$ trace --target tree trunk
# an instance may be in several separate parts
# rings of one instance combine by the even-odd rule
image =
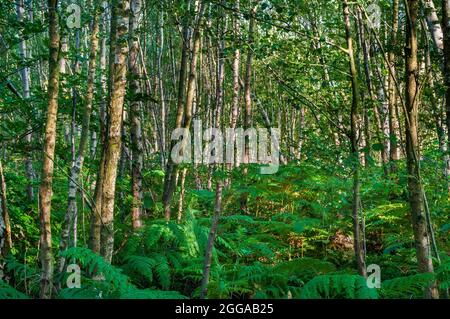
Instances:
[[[236,127],[239,113],[240,91],[240,59],[241,61],[240,47],[241,43],[238,42],[234,51],[233,58],[232,68],[233,76],[233,85],[232,106],[230,122],[230,128],[234,130]],[[233,30],[235,39],[239,39],[240,27],[240,23],[238,15],[234,13],[233,18]],[[236,162],[237,158],[234,156],[232,160],[234,161],[229,166],[230,170],[234,165],[237,166],[240,164]],[[235,7],[234,7],[237,12],[240,10],[240,4],[239,0],[236,0],[235,3]],[[232,133],[232,138],[230,142],[234,149],[235,141],[235,137]]]
[[[187,19],[185,15],[183,23],[183,31],[181,59],[180,66],[178,84],[177,113],[175,123],[175,129],[181,128],[184,114],[184,99],[186,83],[186,77],[188,61],[190,37],[189,26]],[[164,189],[162,198],[166,220],[170,219],[170,205],[172,194],[171,195],[172,181],[172,175],[176,169],[176,167],[172,160],[171,156],[169,153],[164,183]],[[171,150],[174,145],[174,141],[171,141]],[[188,1],[188,7],[190,7],[190,1]]]
[[[398,118],[396,114],[397,94],[395,79],[395,49],[397,42],[398,22],[399,4],[399,0],[393,0],[392,32],[390,41],[391,43],[391,47],[388,53],[388,66],[390,69],[388,81],[388,111],[390,142],[390,171],[394,173],[397,169],[396,162],[400,157],[398,142],[398,133],[399,127]]]
[[[361,276],[366,276],[365,255],[361,233],[362,233],[359,210],[361,206],[360,189],[360,166],[358,150],[357,127],[359,107],[359,92],[356,65],[354,58],[352,35],[351,32],[350,13],[347,0],[343,0],[343,13],[346,32],[347,50],[349,61],[349,66],[352,88],[352,103],[350,117],[350,132],[351,152],[354,163],[353,172],[353,196],[352,211],[354,235],[354,248],[358,271]]]
[[[250,128],[252,124],[252,110],[251,87],[252,72],[253,54],[253,50],[252,46],[254,41],[255,15],[256,11],[256,7],[250,11],[250,17],[247,43],[248,47],[246,65],[245,75],[244,80],[244,93],[245,105],[244,128],[246,129]],[[245,162],[248,163],[249,155],[249,146],[246,142],[245,155]]]
[[[447,138],[447,150],[450,150],[450,0],[442,0],[442,10],[443,16],[442,23],[444,30],[444,77],[446,89],[445,102],[446,116]],[[450,195],[450,189],[449,192]]]
[[[203,272],[201,284],[200,295],[200,299],[205,299],[207,295],[207,288],[209,281],[211,265],[212,255],[213,250],[220,216],[222,207],[222,184],[219,180],[216,185],[215,207],[210,230],[208,237],[207,246],[205,251],[205,255]]]
[[[423,198],[420,171],[420,165],[418,131],[419,81],[418,52],[418,45],[416,33],[419,4],[419,0],[407,0],[406,44],[405,48],[406,94],[406,150],[408,173],[408,183],[409,199],[411,210],[412,224],[415,242],[418,265],[420,272],[428,272],[433,273],[433,267],[430,250],[426,219],[423,209]],[[427,290],[427,296],[433,298],[438,298],[438,289],[434,286]]]
[[[357,16],[359,21],[360,35],[364,61],[364,70],[366,81],[367,88],[374,113],[375,118],[376,122],[376,128],[378,143],[383,146],[380,152],[384,171],[385,175],[387,175],[388,150],[386,147],[386,143],[384,133],[384,127],[383,122],[378,109],[378,99],[375,93],[374,87],[372,82],[370,66],[370,59],[369,50],[365,36],[363,21],[362,16],[361,9],[359,6],[358,9]],[[366,132],[366,146],[369,150],[371,147],[370,142],[370,135]],[[368,110],[366,107],[364,111],[364,118],[368,117]],[[364,121],[368,124],[368,119]],[[384,85],[380,82],[380,86]],[[366,151],[370,154],[370,150]],[[369,131],[370,128],[366,129]]]
[[[217,58],[217,65],[216,88],[216,103],[214,121],[215,119],[214,127],[220,129],[221,125],[221,118],[223,109],[224,91],[223,87],[225,75],[225,59],[224,48],[225,50],[224,33],[226,32],[226,20],[222,22],[219,20],[218,24],[219,26],[217,31],[218,35]],[[223,23],[225,26],[221,26]]]
[[[432,37],[435,46],[441,55],[444,48],[443,37],[443,32],[437,13],[436,9],[432,0],[423,0],[427,25]]]
[[[244,101],[245,99],[244,128],[245,130],[251,127],[252,123],[252,110],[251,87],[252,72],[253,54],[253,49],[255,21],[256,7],[251,8],[250,16],[247,42],[248,48],[247,52],[246,67],[244,81]],[[243,193],[240,198],[240,207],[243,212],[248,214],[248,193]],[[244,163],[248,165],[250,158],[250,147],[248,138],[245,138],[244,159]],[[244,169],[244,174],[247,175],[247,169]]]
[[[51,226],[51,209],[52,185],[54,166],[55,147],[56,137],[56,128],[58,103],[60,64],[58,60],[59,56],[60,44],[59,30],[57,8],[57,0],[49,0],[48,2],[50,51],[49,58],[48,102],[47,116],[45,132],[45,138],[43,154],[43,159],[39,197],[40,225],[40,257],[42,272],[40,282],[40,297],[44,299],[51,298],[53,286],[53,260],[52,249]]]
[[[117,170],[121,149],[121,132],[123,116],[123,107],[125,94],[127,65],[126,61],[128,53],[128,42],[125,40],[128,35],[130,2],[127,0],[118,0],[113,8],[116,12],[117,26],[114,47],[114,58],[112,64],[110,60],[110,67],[111,95],[109,105],[109,122],[107,143],[104,153],[104,161],[101,192],[101,218],[102,222],[101,237],[101,254],[107,262],[111,262],[113,253],[114,241],[114,229],[113,225],[114,217],[114,210]],[[111,71],[111,65],[113,66]]]
[[[161,8],[158,24],[159,34],[159,39],[157,63],[158,81],[158,85],[160,100],[161,110],[160,114],[161,122],[161,143],[160,147],[161,159],[162,167],[165,167],[166,163],[166,125],[167,115],[165,99],[165,95],[163,79],[162,74],[162,60],[164,45],[164,12]]]
[[[178,109],[176,123],[176,129],[181,122],[181,118],[184,114],[184,121],[181,127],[189,130],[192,118],[192,111],[196,90],[197,68],[201,37],[201,31],[200,29],[204,11],[206,6],[201,0],[197,1],[197,11],[192,38],[193,43],[192,56],[190,64],[190,69],[188,79],[186,97],[183,113],[180,113],[180,109],[178,104]],[[172,197],[176,187],[175,180],[177,173],[177,165],[173,163],[169,155],[169,163],[166,171],[166,175],[164,183],[163,203],[166,222],[170,220],[171,214],[170,205]],[[181,89],[185,90],[180,83],[179,88],[179,95]],[[184,80],[180,77],[179,82]],[[180,94],[179,98],[178,102],[180,102]]]
[[[428,85],[431,107],[431,109],[435,124],[439,147],[443,157],[444,166],[443,171],[443,175],[447,182],[447,191],[450,195],[450,159],[447,153],[447,145],[446,141],[445,130],[442,124],[442,114],[440,104],[436,96],[436,93],[433,76],[433,71],[431,61],[430,47],[426,44],[425,53],[425,68],[426,78]]]
[[[99,12],[96,7],[92,23],[91,42],[89,57],[88,73],[87,90],[87,94],[85,100],[85,106],[83,114],[83,120],[80,140],[75,162],[73,164],[70,171],[68,198],[68,206],[66,216],[61,235],[60,247],[60,251],[64,251],[69,247],[76,246],[75,240],[70,241],[70,231],[74,226],[76,222],[77,210],[77,191],[80,186],[81,181],[80,176],[83,166],[86,148],[89,136],[90,119],[91,115],[94,96],[94,91],[96,64],[96,60],[99,42],[98,38],[99,28]],[[62,272],[64,268],[65,259],[61,257],[59,264],[59,271]]]
[[[177,219],[178,223],[180,223],[182,218],[183,211],[183,207],[185,194],[185,181],[187,172],[187,168],[183,168],[181,175],[180,186],[180,193],[178,207],[178,212]]]
[[[141,103],[138,98],[141,94],[141,85],[140,83],[142,76],[138,61],[139,49],[139,36],[136,32],[139,27],[139,21],[141,14],[141,0],[131,0],[131,6],[130,29],[130,41],[129,45],[130,49],[129,63],[129,67],[131,74],[131,78],[129,86],[132,100],[130,105],[131,111],[131,132],[132,176],[132,193],[133,199],[131,211],[133,229],[139,229],[142,225],[141,217],[142,215],[142,178],[143,156],[143,143],[141,121]]]
[[[103,153],[106,144],[107,126],[107,111],[108,99],[102,97],[99,108],[100,114],[100,144],[102,145],[100,161],[95,185],[94,198],[94,207],[92,207],[90,225],[89,248],[96,253],[100,253],[101,223],[101,204],[102,182],[104,159]],[[108,91],[107,66],[107,49],[106,45],[107,39],[105,35],[101,40],[100,51],[100,69],[101,73],[100,80],[103,96],[106,96]],[[110,12],[111,20],[111,40],[115,37],[114,32],[116,23],[114,18],[115,16],[114,11],[109,11],[105,8],[102,19],[102,33],[106,33],[108,29],[108,12]],[[106,7],[107,2],[103,2],[103,6]],[[111,41],[112,44],[115,41]]]
[[[33,182],[35,178],[35,173],[33,168],[32,161],[31,151],[27,150],[25,158],[25,168],[26,176],[28,181],[27,190],[27,196],[29,201],[33,203],[34,197],[34,193]],[[20,74],[22,83],[23,99],[28,102],[30,98],[30,69],[28,66],[24,66],[20,71]],[[24,64],[29,56],[29,52],[32,50],[28,50],[26,40],[22,40],[19,45],[19,55],[21,58]],[[23,22],[24,12],[24,0],[18,0],[16,5],[18,20]],[[28,148],[32,147],[31,146],[32,138],[32,134],[28,133],[25,137],[25,142]],[[28,125],[26,130],[31,131],[31,127],[32,126]]]
[[[362,116],[363,120],[363,127],[360,142],[361,146],[364,150],[364,154],[360,155],[361,159],[361,163],[363,167],[367,166],[372,156],[371,146],[372,136],[370,128],[371,126],[371,122],[369,116],[369,110],[371,106],[376,111],[377,103],[377,97],[373,88],[369,52],[367,47],[371,45],[366,40],[361,8],[357,5],[356,12],[356,21],[358,46],[362,52],[364,68],[364,75],[366,82],[369,100],[366,104],[364,90],[360,90],[360,94],[363,107],[363,112]],[[360,54],[356,54],[356,62],[358,73],[358,77],[362,77],[361,70]],[[380,138],[379,129],[379,125],[376,126],[377,132],[377,137]],[[383,158],[384,148],[381,152]],[[383,159],[382,164],[384,165],[385,161]]]
[[[0,160],[0,200],[1,204],[0,206],[2,223],[0,223],[1,236],[0,239],[0,256],[6,257],[12,247],[11,227],[8,209],[7,204],[6,185],[3,170],[2,162]]]

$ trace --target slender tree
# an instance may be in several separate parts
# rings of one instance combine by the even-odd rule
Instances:
[[[207,297],[208,286],[211,269],[212,251],[213,253],[214,243],[216,236],[220,216],[222,208],[222,184],[219,180],[216,185],[215,199],[214,212],[212,219],[210,231],[208,237],[204,261],[203,272],[200,290],[200,298],[203,299]]]
[[[133,199],[131,215],[132,215],[132,226],[135,230],[142,226],[141,218],[142,214],[142,178],[143,156],[143,142],[141,120],[141,103],[139,99],[141,92],[141,83],[142,74],[140,64],[138,63],[139,51],[139,30],[142,5],[140,0],[131,0],[130,32],[130,39],[129,45],[130,49],[129,58],[129,68],[131,75],[129,86],[132,99],[130,106],[131,124],[131,141],[132,171],[132,189]]]
[[[188,130],[190,128],[192,117],[192,111],[196,92],[197,74],[197,69],[201,37],[201,25],[206,5],[200,0],[196,4],[196,14],[194,23],[194,27],[192,35],[192,51],[186,90],[186,97],[184,105],[183,113],[181,113],[179,106],[176,121],[176,129],[180,123],[181,125],[181,117],[184,116],[181,127]],[[170,205],[173,194],[175,190],[177,171],[177,165],[173,163],[170,155],[164,185],[163,200],[164,212],[166,221],[169,221],[171,217],[171,210]],[[180,83],[179,89],[178,102],[180,102],[180,91],[185,89]],[[179,81],[183,81],[182,72],[180,69],[180,77]],[[183,60],[181,66],[183,68]]]
[[[91,116],[94,97],[94,90],[96,67],[99,40],[98,36],[99,32],[99,8],[95,7],[92,22],[88,70],[87,93],[84,103],[83,119],[79,144],[75,160],[72,165],[69,178],[68,205],[64,225],[61,233],[60,248],[61,252],[72,246],[76,246],[75,238],[76,234],[72,234],[72,239],[70,242],[70,233],[76,223],[78,211],[77,204],[77,190],[80,189],[80,175],[83,167],[87,145],[89,137],[90,123]],[[60,257],[59,271],[63,271],[64,265],[64,258]]]
[[[2,162],[0,160],[0,208],[1,212],[0,217],[1,219],[0,228],[2,235],[0,246],[0,256],[6,257],[13,245],[12,240],[10,219],[8,210],[6,190],[6,184],[3,172]]]
[[[441,55],[444,47],[443,38],[443,31],[437,13],[433,0],[424,0],[423,2],[424,6],[427,25],[432,37],[435,46]]]
[[[418,132],[419,90],[419,75],[417,30],[418,20],[419,0],[407,0],[406,43],[405,48],[406,96],[405,102],[406,104],[406,150],[408,174],[408,184],[409,200],[411,208],[411,216],[419,271],[433,273],[433,265],[431,257],[426,218],[423,207],[423,202],[422,185],[420,173],[419,139]],[[435,286],[428,289],[427,296],[433,298],[438,298],[438,291]]]
[[[23,99],[28,103],[30,99],[31,79],[30,69],[27,65],[26,59],[30,57],[31,50],[28,48],[26,40],[22,40],[19,45],[19,54],[22,61],[25,65],[21,70],[20,73],[22,84]],[[27,150],[26,154],[25,163],[25,169],[27,180],[28,180],[27,191],[28,200],[31,202],[34,200],[34,193],[33,182],[35,178],[35,174],[32,161],[32,155],[30,150]],[[19,21],[24,21],[25,8],[23,0],[19,0],[16,5],[17,15]],[[28,148],[32,147],[31,146],[32,138],[32,134],[28,133],[25,137],[25,142]],[[27,125],[27,130],[31,131],[31,126]]]
[[[244,115],[244,129],[250,128],[252,124],[252,96],[251,92],[252,76],[253,50],[252,46],[254,42],[255,18],[256,10],[256,6],[253,6],[250,13],[247,44],[248,46],[246,61],[246,64],[244,80],[244,98],[245,102]],[[242,211],[248,214],[248,193],[243,193],[240,199],[240,206]],[[246,138],[245,142],[244,155],[244,163],[248,164],[250,160],[250,141]],[[248,173],[244,169],[244,174]]]
[[[111,262],[113,253],[114,243],[114,229],[113,225],[114,217],[114,210],[117,170],[121,149],[121,132],[123,117],[123,109],[125,93],[127,65],[126,60],[129,52],[127,39],[129,27],[129,20],[130,2],[126,0],[117,0],[113,8],[116,12],[117,26],[114,47],[114,58],[112,63],[110,60],[110,77],[111,95],[108,108],[108,115],[109,115],[107,140],[103,155],[103,172],[101,180],[101,219],[102,223],[101,234],[101,255],[109,262]]]
[[[92,209],[90,225],[89,244],[89,248],[96,253],[100,253],[101,225],[101,205],[102,181],[104,162],[104,158],[103,154],[106,143],[107,135],[107,107],[109,99],[109,87],[107,75],[107,38],[105,34],[102,38],[100,46],[100,69],[101,73],[100,80],[101,88],[103,95],[101,99],[99,107],[100,131],[100,140],[102,147],[101,151],[102,151],[95,185],[94,196],[94,206]],[[108,9],[108,3],[104,1],[102,5],[104,9],[101,27],[102,33],[106,34],[108,27],[108,16],[111,16],[110,31],[111,29],[110,40],[110,49],[113,48],[115,33],[115,10]],[[113,65],[110,64],[110,69],[113,70]],[[110,52],[110,59],[111,61],[112,52]],[[103,97],[108,95],[108,98]]]
[[[360,211],[361,205],[360,189],[361,185],[360,178],[360,167],[358,145],[358,124],[359,100],[360,96],[359,91],[356,66],[353,49],[353,44],[350,19],[350,11],[347,0],[343,0],[343,14],[346,33],[347,51],[349,62],[349,67],[352,90],[352,102],[350,116],[350,138],[352,159],[354,163],[353,168],[353,195],[352,210],[354,241],[354,247],[358,271],[362,276],[366,276],[365,253],[363,246]]]
[[[56,133],[56,128],[58,105],[59,82],[60,66],[59,60],[60,42],[57,6],[57,0],[48,0],[49,30],[49,43],[50,47],[49,64],[48,91],[48,100],[47,117],[45,129],[45,138],[43,154],[43,161],[39,194],[40,228],[41,233],[40,238],[40,257],[42,272],[40,282],[40,297],[46,299],[51,298],[53,286],[53,263],[52,244],[51,221],[51,212],[52,186],[54,166]]]
[[[445,102],[446,121],[445,121],[447,129],[447,144],[448,142],[447,150],[450,150],[450,0],[442,0],[442,14],[443,16],[442,21],[444,37],[444,83],[446,87]],[[450,195],[450,188],[449,193]]]
[[[233,16],[233,30],[236,43],[233,56],[232,70],[233,74],[233,87],[232,104],[230,122],[230,128],[235,129],[237,125],[238,115],[239,115],[240,95],[240,66],[241,58],[240,45],[241,43],[239,39],[240,37],[240,23],[238,14],[235,13]],[[240,1],[236,0],[234,8],[238,12],[240,8]],[[232,139],[230,142],[233,146],[235,143],[235,137],[232,133]],[[239,165],[235,159],[233,158],[234,165]],[[233,163],[229,166],[230,170],[233,166]]]
[[[396,57],[395,50],[397,42],[399,6],[399,0],[393,0],[392,5],[393,8],[392,13],[392,29],[390,39],[391,45],[388,54],[388,68],[390,68],[388,82],[388,112],[390,140],[390,152],[389,156],[390,162],[390,170],[394,172],[396,169],[396,161],[398,161],[400,157],[398,143],[398,133],[399,125],[396,111],[397,97],[397,93],[395,81],[396,81],[396,72],[395,63]]]

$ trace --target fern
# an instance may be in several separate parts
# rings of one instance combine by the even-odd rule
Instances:
[[[107,298],[146,299],[154,299],[174,298],[179,299],[186,298],[177,292],[169,291],[163,291],[147,289],[137,289],[131,282],[130,278],[123,274],[121,269],[111,265],[90,250],[85,248],[71,248],[64,252],[64,257],[71,258],[79,263],[82,268],[86,270],[86,274],[91,276],[96,275],[98,279],[94,280],[87,277],[82,277],[82,287],[78,289],[74,288],[71,289],[67,288],[61,290],[58,297],[64,299],[103,299]],[[153,279],[153,270],[164,289],[170,287],[170,275],[168,271],[168,261],[160,256],[146,258],[141,256],[130,256],[126,259],[130,270],[137,272],[146,277],[148,280]]]
[[[442,264],[437,267],[436,271],[436,275],[438,280],[440,284],[440,288],[444,290],[446,289],[450,289],[450,257],[444,255],[442,259]]]
[[[40,273],[38,269],[32,265],[20,263],[11,253],[6,259],[6,271],[12,275],[16,284],[16,288],[23,290],[28,294],[32,296],[38,296],[40,287],[39,282],[40,277]]]
[[[102,257],[96,254],[90,250],[86,248],[72,247],[61,253],[61,255],[67,259],[73,260],[79,264],[83,269],[87,270],[87,273],[92,276],[99,275],[104,278],[104,281],[108,282],[111,286],[113,290],[121,290],[126,288],[129,283],[129,279],[126,275],[122,274],[122,270],[113,266],[105,261]]]
[[[187,297],[183,295],[176,291],[169,291],[157,290],[145,289],[139,290],[141,289],[132,289],[120,295],[121,300],[122,299],[187,299]]]
[[[111,289],[110,285],[108,283],[98,280],[92,280],[88,278],[82,277],[82,284],[81,288],[65,288],[59,291],[58,299],[96,299],[113,298],[115,291]]]
[[[160,255],[155,258],[156,260],[156,264],[154,270],[159,281],[163,289],[167,289],[170,287],[171,279],[171,273],[170,266],[168,260],[165,256],[161,255]]]
[[[282,273],[289,278],[298,278],[305,282],[310,280],[316,276],[334,272],[336,271],[336,267],[333,263],[325,261],[312,258],[304,257],[306,258],[299,258],[289,261],[280,264],[275,267],[274,271],[278,273]]]
[[[5,282],[1,280],[0,281],[0,299],[29,299],[29,297],[21,292],[17,290],[13,287],[9,285]]]
[[[176,270],[175,275],[176,275],[186,280],[189,280],[195,283],[200,284],[201,278],[202,280],[204,258],[202,257],[197,257],[199,258],[190,259],[188,264],[187,264],[183,267]]]
[[[413,275],[410,276],[400,277],[385,281],[382,284],[381,295],[385,298],[423,298],[424,290],[432,283],[435,278],[433,273],[421,273]]]
[[[150,284],[153,280],[153,273],[152,269],[154,268],[156,263],[155,260],[144,256],[131,255],[124,258],[126,263],[123,267],[129,273],[135,273],[143,276]]]
[[[142,282],[138,279],[144,279],[146,283],[146,287],[157,285],[166,290],[170,288],[174,274],[179,274],[178,270],[187,267],[190,261],[203,255],[201,241],[206,242],[208,229],[199,225],[194,218],[181,224],[173,223],[167,223],[161,220],[154,223],[133,234],[129,239],[119,261],[126,273],[130,275],[137,274],[139,277],[133,276],[133,282]]]
[[[306,299],[376,299],[377,295],[376,290],[368,288],[364,277],[356,275],[322,275],[314,278],[305,285],[301,291],[301,298]]]

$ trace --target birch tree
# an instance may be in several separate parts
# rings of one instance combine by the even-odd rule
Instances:
[[[59,82],[60,66],[59,57],[60,45],[59,28],[57,8],[57,0],[48,0],[49,29],[49,49],[50,53],[49,58],[48,99],[47,117],[45,129],[42,172],[41,173],[41,182],[39,194],[40,229],[41,233],[40,238],[40,257],[42,268],[42,272],[40,282],[40,297],[46,299],[51,297],[53,286],[53,262],[52,243],[51,220],[52,184],[53,179],[55,154],[56,128],[58,105]]]

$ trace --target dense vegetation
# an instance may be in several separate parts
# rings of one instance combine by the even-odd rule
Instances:
[[[447,298],[450,285],[450,84],[450,0],[407,0],[352,1],[342,0],[150,0],[70,1],[0,0],[0,298],[293,298]],[[250,139],[243,148],[243,158],[232,156],[232,163],[177,163],[171,153],[177,140],[170,138],[174,129],[192,130],[199,119],[206,128],[280,128],[276,159],[251,161]],[[261,174],[260,167],[279,161],[279,169],[273,174]],[[374,278],[369,265],[379,266],[382,285],[373,288]]]

